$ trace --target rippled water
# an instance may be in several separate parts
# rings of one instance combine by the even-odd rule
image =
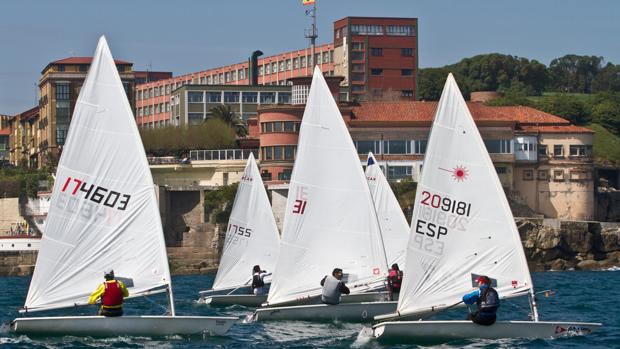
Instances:
[[[30,277],[0,277],[0,321],[3,325],[0,331],[0,346],[10,348],[200,348],[208,347],[229,348],[268,348],[272,347],[305,348],[388,348],[359,334],[362,328],[361,324],[331,323],[318,324],[299,322],[285,322],[237,324],[224,336],[201,339],[176,337],[161,339],[126,337],[102,339],[68,337],[31,339],[25,336],[15,336],[9,332],[5,323],[18,316],[18,309],[24,304]],[[556,295],[550,297],[539,294],[540,320],[602,322],[604,327],[599,331],[587,336],[545,340],[492,340],[458,341],[438,346],[442,348],[511,348],[518,347],[541,348],[620,348],[620,271],[602,271],[598,272],[559,272],[533,273],[533,279],[538,290],[553,289]],[[238,306],[216,309],[194,303],[199,290],[207,289],[213,281],[213,275],[172,277],[178,315],[233,315],[242,317],[251,313],[251,309]],[[163,314],[166,303],[166,296],[158,295],[147,299],[132,299],[127,302],[126,314],[138,315],[145,314]],[[526,320],[529,309],[526,299],[503,302],[498,315],[500,320]],[[49,312],[44,315],[92,315],[97,311],[94,307]],[[466,315],[466,310],[458,309],[442,315],[442,319],[463,319]]]

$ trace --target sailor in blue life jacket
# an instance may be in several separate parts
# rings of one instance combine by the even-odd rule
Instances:
[[[399,268],[398,263],[393,263],[387,277],[387,281],[388,299],[390,301],[394,300],[394,293],[398,294],[400,291],[402,283],[403,273]]]
[[[253,268],[252,283],[252,293],[255,295],[264,295],[266,292],[265,286],[264,277],[272,275],[266,271],[261,269],[259,265],[255,265]]]
[[[468,319],[473,321],[475,323],[488,326],[496,322],[496,312],[500,305],[499,297],[497,291],[492,287],[490,278],[486,276],[481,276],[476,279],[479,286],[479,289],[463,296],[463,302],[468,305],[476,303],[478,309],[474,312],[469,314]]]
[[[320,284],[323,288],[322,289],[322,295],[321,299],[323,303],[332,305],[336,305],[340,303],[341,294],[351,294],[349,289],[342,280],[343,276],[343,272],[341,268],[336,268],[332,271],[332,275],[328,276],[327,275],[321,280]]]
[[[123,299],[128,296],[128,291],[125,285],[120,280],[115,280],[114,272],[112,269],[104,272],[105,281],[89,296],[89,304],[95,304],[98,299],[101,298],[101,306],[98,312],[98,315],[109,317],[123,316]]]

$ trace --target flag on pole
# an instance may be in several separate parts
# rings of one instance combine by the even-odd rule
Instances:
[[[302,2],[304,6],[307,5],[311,5],[315,4],[315,0],[302,0]]]
[[[314,9],[315,11],[314,7],[306,10],[305,9],[305,14],[308,16],[313,16],[314,14]]]

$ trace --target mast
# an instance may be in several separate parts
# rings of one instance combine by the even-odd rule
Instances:
[[[171,316],[175,316],[175,307],[174,303],[172,287],[171,282],[169,282],[167,288],[167,293],[169,297],[169,301],[170,307],[169,306]]]
[[[310,39],[311,49],[311,53],[312,65],[314,66],[316,65],[315,52],[316,38],[318,37],[318,33],[316,27],[316,0],[311,0],[313,1],[309,2],[312,6],[311,10],[306,10],[306,14],[310,14],[312,18],[312,25],[310,29],[306,29],[305,37]]]

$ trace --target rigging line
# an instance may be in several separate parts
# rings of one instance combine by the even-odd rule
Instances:
[[[153,304],[161,308],[165,311],[163,315],[164,315],[168,314],[169,310],[169,309],[156,302],[152,300],[148,297],[147,296],[143,296],[144,298],[145,299],[152,304]]]

